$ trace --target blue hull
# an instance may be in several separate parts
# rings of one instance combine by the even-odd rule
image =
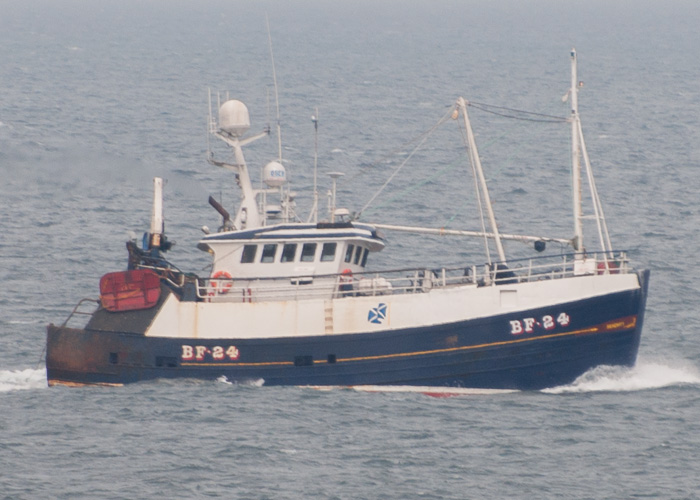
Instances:
[[[636,359],[643,323],[649,272],[640,273],[640,289],[538,309],[461,322],[376,333],[269,339],[207,339],[153,338],[133,333],[90,328],[74,329],[49,325],[47,341],[47,376],[50,384],[123,384],[158,378],[216,379],[222,376],[233,382],[264,381],[265,385],[329,386],[380,385],[442,386],[476,388],[536,390],[570,383],[586,371],[598,365],[633,365]],[[525,317],[540,318],[554,316],[565,310],[571,322],[514,334],[511,325]]]

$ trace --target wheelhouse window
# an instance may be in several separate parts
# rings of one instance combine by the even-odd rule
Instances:
[[[354,259],[354,264],[357,265],[359,264],[363,249],[362,247],[358,245],[355,250]]]
[[[353,254],[354,249],[354,245],[352,244],[348,244],[345,255],[344,262],[349,263],[351,262]]]
[[[257,245],[245,245],[242,252],[241,263],[253,263],[255,260]]]
[[[263,246],[263,250],[261,258],[261,263],[273,263],[275,259],[276,254],[277,246],[276,244],[266,244]]]
[[[293,262],[296,256],[297,244],[293,243],[287,243],[289,244],[284,244],[281,257],[281,263],[288,262]]]
[[[326,262],[333,261],[335,258],[337,243],[333,242],[334,243],[324,243],[322,248],[321,257],[321,261]]]
[[[301,259],[299,259],[303,262],[313,262],[315,258],[316,249],[317,245],[316,243],[305,243],[302,248]]]
[[[368,257],[369,251],[366,247],[364,250],[364,251],[361,263],[361,267],[362,265],[363,269],[366,265]]]

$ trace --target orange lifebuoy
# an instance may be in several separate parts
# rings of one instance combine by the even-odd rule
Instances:
[[[219,270],[214,273],[211,277],[210,281],[210,285],[215,292],[219,294],[226,294],[232,288],[233,284],[232,275],[228,272],[223,270]]]

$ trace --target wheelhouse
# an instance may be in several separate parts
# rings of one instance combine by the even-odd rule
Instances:
[[[250,279],[261,278],[307,276],[339,274],[348,270],[353,273],[364,271],[368,263],[370,253],[380,251],[384,248],[384,242],[373,227],[368,225],[344,222],[340,223],[294,224],[266,227],[248,231],[234,231],[208,235],[201,240],[197,247],[214,254],[212,273],[225,272],[236,278]]]

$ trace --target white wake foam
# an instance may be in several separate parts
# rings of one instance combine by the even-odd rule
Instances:
[[[546,389],[542,392],[555,394],[568,393],[595,392],[621,392],[645,390],[673,386],[700,385],[700,372],[697,367],[684,360],[672,362],[668,361],[658,362],[640,360],[632,367],[599,366],[583,374],[570,385]]]
[[[37,389],[47,388],[46,371],[44,367],[40,369],[29,369],[13,371],[14,370],[0,370],[0,392],[6,392],[18,390]]]
[[[364,385],[362,386],[352,386],[351,389],[361,392],[389,392],[418,393],[438,397],[466,396],[473,395],[486,395],[505,394],[515,392],[514,390],[494,389],[466,388],[431,386],[380,386]]]
[[[697,367],[685,360],[677,361],[658,361],[638,360],[637,364],[632,368],[624,367],[600,366],[588,371],[571,384],[543,390],[542,392],[553,394],[593,392],[623,392],[644,390],[675,386],[700,386],[700,371]],[[39,369],[9,370],[0,370],[0,392],[48,388],[45,368]],[[356,386],[351,389],[367,392],[419,392],[432,394],[442,392],[454,395],[496,394],[511,392],[511,391],[450,388],[408,387],[365,386]],[[245,385],[259,387],[264,385],[264,380],[260,379],[237,385]],[[222,376],[217,381],[221,383],[232,384],[226,377]],[[337,389],[337,387],[313,387],[317,389]]]
[[[519,391],[506,389],[493,389],[465,388],[438,386],[399,386],[377,385],[357,385],[355,386],[299,386],[299,387],[321,391],[350,390],[371,393],[416,393],[433,397],[444,398],[460,396],[489,395],[506,394]]]
[[[217,382],[226,384],[231,385],[235,385],[257,387],[262,387],[265,381],[262,378],[258,379],[253,379],[242,381],[233,382],[228,379],[225,375],[220,375],[216,380]]]

